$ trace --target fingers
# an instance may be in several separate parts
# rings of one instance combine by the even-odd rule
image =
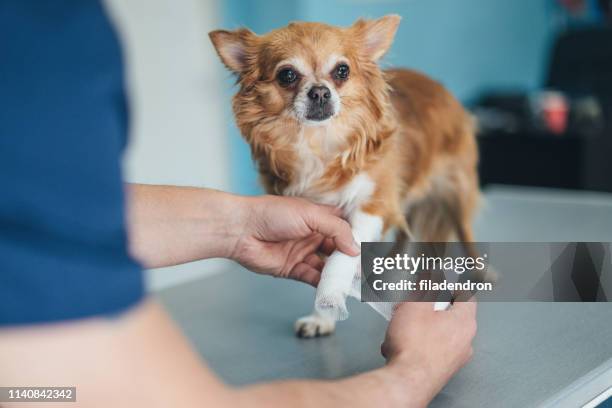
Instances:
[[[380,349],[381,355],[386,359],[388,359],[389,355],[389,347],[387,342],[386,341],[382,343]]]
[[[330,238],[325,238],[320,247],[319,246],[319,251],[324,254],[328,256],[331,255],[336,248],[334,241]]]
[[[317,270],[320,271],[322,270],[324,265],[324,261],[317,255],[315,253],[308,255],[304,260],[304,262],[312,267]]]
[[[473,297],[469,300],[464,302],[455,302],[450,309],[451,313],[456,323],[461,329],[457,331],[471,342],[475,336],[477,331],[477,321],[476,317],[477,303]],[[466,362],[471,358],[472,352],[471,350],[466,355]]]
[[[467,301],[461,302],[454,302],[450,310],[457,314],[462,314],[469,318],[475,318],[476,314],[477,307],[477,303],[474,296]]]
[[[450,308],[444,311],[448,311],[466,318],[476,318],[477,303],[474,297],[468,299],[470,300],[459,302],[454,302]],[[412,310],[417,311],[420,313],[433,313],[435,312],[434,308],[435,302],[415,301],[407,302],[399,303],[393,306],[393,314],[401,310]]]
[[[315,252],[320,246],[324,239],[323,235],[316,233],[314,233],[309,236],[303,239],[298,241],[295,247],[295,251],[290,254],[291,258],[297,261],[300,260],[305,260],[315,253]],[[309,258],[314,262],[316,258]],[[314,263],[312,266],[317,267]]]
[[[320,245],[324,238],[319,234],[312,234],[311,236],[297,243],[295,247],[295,252],[292,252],[289,256],[293,259],[302,261],[296,263],[288,272],[285,276],[286,276],[292,279],[301,281],[316,287],[320,279],[320,275],[324,265],[324,261],[314,252]]]
[[[336,215],[337,210],[327,206],[315,205],[316,210],[305,216],[305,220],[311,230],[318,232],[327,237],[332,239],[337,249],[350,256],[357,256],[360,252],[360,246],[354,241],[351,228],[348,222]]]
[[[333,206],[327,205],[318,205],[321,207],[325,210],[334,215],[342,218],[343,214],[343,212],[341,208]]]
[[[307,263],[303,262],[296,265],[292,270],[289,275],[290,278],[296,280],[306,283],[314,287],[318,285],[321,276],[321,272]]]
[[[393,312],[394,314],[402,311],[402,313],[406,312],[410,310],[418,311],[420,313],[434,313],[434,302],[408,301],[410,302],[405,302],[399,303],[393,306]]]

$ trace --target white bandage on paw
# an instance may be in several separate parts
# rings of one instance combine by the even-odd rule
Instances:
[[[315,310],[322,315],[335,320],[345,320],[349,315],[346,305],[347,296],[356,294],[354,287],[356,275],[360,274],[360,256],[352,257],[336,250],[326,261],[317,290],[315,301]],[[356,242],[378,241],[382,233],[383,222],[381,217],[364,213],[357,210],[349,219]]]
[[[351,257],[336,250],[327,260],[317,289],[315,301],[315,309],[322,315],[335,320],[345,320],[349,316],[346,304],[346,299],[350,292],[353,285],[353,279],[359,267],[359,257]]]

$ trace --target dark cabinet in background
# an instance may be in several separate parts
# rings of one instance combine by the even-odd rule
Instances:
[[[493,184],[505,184],[612,192],[612,137],[597,136],[585,137],[569,134],[557,136],[535,133],[509,134],[500,132],[480,135],[478,139],[480,155],[480,177],[482,185]]]

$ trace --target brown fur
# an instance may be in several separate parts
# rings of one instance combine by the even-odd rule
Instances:
[[[454,237],[465,242],[472,241],[471,219],[478,200],[477,155],[472,119],[457,100],[439,84],[422,74],[410,70],[396,69],[382,72],[376,61],[390,45],[399,21],[399,17],[389,16],[378,20],[359,21],[349,28],[341,28],[315,23],[294,23],[259,37],[244,28],[234,32],[218,31],[211,33],[211,38],[223,62],[237,74],[239,90],[232,102],[238,126],[250,146],[266,191],[281,195],[297,176],[300,163],[296,146],[298,136],[306,138],[310,148],[325,164],[325,172],[311,187],[307,197],[339,189],[358,173],[367,173],[376,185],[373,195],[361,208],[364,212],[381,216],[386,228],[397,227],[406,234],[409,230],[421,241],[445,241]],[[281,87],[276,80],[274,70],[277,64],[288,58],[298,56],[317,71],[331,54],[340,53],[348,59],[352,74],[347,82],[335,84],[342,101],[342,109],[331,125],[337,147],[332,155],[321,140],[310,134],[318,131],[303,126],[288,110],[298,90]]]

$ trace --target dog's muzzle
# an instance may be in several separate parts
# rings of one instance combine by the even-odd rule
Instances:
[[[309,101],[308,107],[306,115],[306,119],[316,121],[322,121],[331,117],[334,113],[333,105],[331,102],[331,92],[328,87],[316,85],[312,87],[307,94]]]

